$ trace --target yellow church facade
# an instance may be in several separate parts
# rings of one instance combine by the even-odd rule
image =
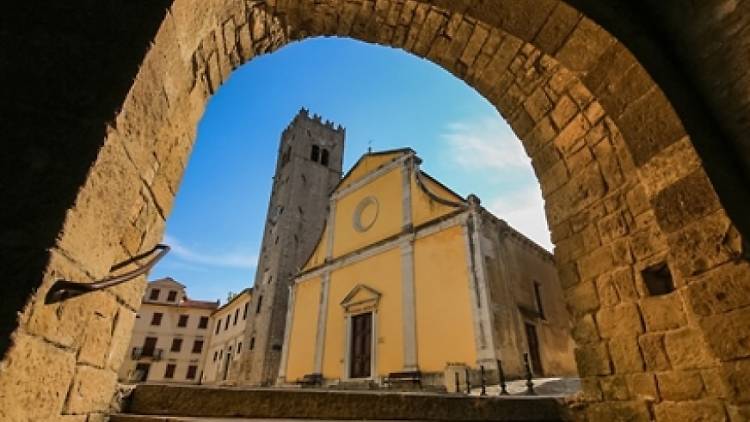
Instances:
[[[331,194],[328,219],[317,247],[292,284],[278,383],[288,384],[312,379],[319,383],[332,384],[363,381],[380,384],[406,374],[425,384],[442,385],[444,372],[449,365],[464,365],[474,371],[481,365],[490,371],[495,371],[497,359],[502,359],[504,368],[511,377],[523,374],[522,353],[530,353],[536,375],[561,375],[576,374],[568,319],[551,255],[481,207],[477,197],[463,198],[418,169],[421,161],[411,149],[365,154]]]

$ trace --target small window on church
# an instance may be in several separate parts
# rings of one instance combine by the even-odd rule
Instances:
[[[256,314],[260,313],[262,305],[262,302],[263,296],[259,296],[258,302],[256,308]]]
[[[255,342],[255,337],[252,337],[250,341],[249,350],[254,350]]]
[[[321,158],[321,164],[325,166],[328,166],[329,162],[329,152],[327,149],[323,149],[322,151]]]
[[[534,286],[535,301],[536,301],[537,310],[541,319],[546,319],[544,311],[542,299],[541,294],[541,284],[535,281],[533,284]]]
[[[315,145],[312,146],[312,147],[310,160],[311,159],[313,161],[318,162],[320,154],[320,150],[319,146]]]

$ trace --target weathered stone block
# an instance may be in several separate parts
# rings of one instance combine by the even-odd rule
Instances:
[[[721,402],[717,400],[705,399],[706,400],[675,402],[665,402],[658,404],[654,407],[656,419],[658,421],[711,422],[722,422],[726,421],[725,410]]]
[[[645,401],[655,401],[659,400],[659,396],[657,388],[655,376],[650,373],[637,373],[626,376],[628,389],[634,399]]]
[[[633,271],[630,267],[623,267],[611,273],[610,272],[611,282],[616,288],[619,296],[622,301],[633,301],[638,299],[638,293],[635,287]]]
[[[563,3],[559,2],[535,38],[534,43],[543,51],[549,54],[554,54],[559,49],[570,34],[574,29],[581,17],[577,10]]]
[[[106,292],[97,292],[89,295],[89,303],[92,308],[92,314],[85,327],[85,331],[82,344],[77,357],[79,363],[83,363],[101,368],[106,365],[107,357],[110,349],[110,345],[115,317],[118,309],[118,305],[114,297]]]
[[[560,49],[555,57],[565,66],[572,71],[585,71],[590,69],[609,46],[615,42],[614,38],[588,18],[582,18],[578,24],[564,44]]]
[[[671,372],[658,373],[657,378],[658,386],[661,397],[665,400],[677,401],[692,400],[700,398],[703,391],[703,383],[699,372],[695,371],[669,371]]]
[[[670,366],[664,345],[664,336],[661,334],[646,334],[639,337],[638,340],[647,370],[658,371],[668,370]]]
[[[36,299],[32,306],[27,328],[30,333],[41,336],[52,342],[65,346],[71,347],[80,341],[86,324],[91,316],[91,309],[88,296],[81,296],[60,303],[44,304],[44,296],[53,282],[59,279],[84,282],[90,282],[90,278],[68,259],[56,250],[51,250],[50,255],[50,260],[47,267],[45,279]]]
[[[667,233],[673,232],[717,210],[720,206],[717,196],[707,177],[702,171],[698,170],[668,186],[653,197],[652,204],[660,227]]]
[[[584,146],[586,145],[584,137],[590,128],[589,123],[581,113],[577,113],[572,119],[558,134],[554,139],[554,143],[564,156],[574,153]]]
[[[610,339],[609,344],[609,351],[614,367],[615,373],[619,374],[639,372],[644,370],[644,364],[638,344],[636,336],[623,336]]]
[[[587,377],[581,379],[581,400],[588,402],[596,402],[602,400],[602,392],[599,385],[599,377]]]
[[[565,292],[566,300],[569,309],[574,316],[580,316],[596,310],[599,306],[599,302],[594,284],[591,280],[586,282],[582,282],[571,288]]]
[[[682,299],[678,292],[672,294],[650,297],[644,299],[640,304],[641,312],[643,316],[647,331],[660,331],[678,328],[686,324],[686,320],[684,312]]]
[[[720,369],[722,377],[727,383],[730,395],[733,401],[745,403],[750,402],[750,360],[747,359],[723,364]]]
[[[661,151],[685,136],[685,131],[671,105],[661,90],[653,89],[630,105],[623,113],[619,119],[619,128],[623,134],[623,139],[628,148],[635,165],[640,167]]]
[[[72,351],[59,348],[39,338],[18,332],[13,336],[13,343],[4,359],[0,380],[0,420],[13,421],[41,420],[60,415],[75,369],[75,356]]]
[[[596,286],[601,305],[601,306],[606,307],[612,307],[618,304],[620,300],[617,292],[616,287],[612,281],[612,277],[606,274],[596,279]]]
[[[629,401],[627,402],[613,402],[596,404],[592,404],[587,407],[587,416],[589,421],[628,422],[645,422],[652,421],[648,408],[644,402],[636,401]]]
[[[611,247],[607,246],[604,246],[599,248],[591,253],[580,258],[578,262],[578,268],[582,279],[587,280],[592,279],[609,270],[613,267],[613,259]]]
[[[740,358],[744,358],[750,356],[750,308],[743,308],[741,309],[718,315],[713,315],[700,320],[700,326],[711,349],[717,357],[723,360],[728,360]]]
[[[669,236],[670,254],[675,268],[685,277],[699,274],[740,256],[742,250],[741,237],[723,210],[720,210]]]
[[[604,399],[606,400],[621,401],[627,400],[631,397],[628,388],[625,377],[620,375],[615,376],[611,376],[600,378],[600,384]]]
[[[562,95],[556,103],[549,116],[557,129],[559,131],[563,129],[579,111],[574,101],[568,95]]]
[[[706,368],[712,366],[715,362],[708,350],[703,334],[698,329],[686,327],[682,329],[668,332],[665,334],[664,343],[666,351],[671,363],[674,368],[683,369]]]
[[[573,338],[577,344],[585,344],[598,342],[600,339],[594,320],[591,314],[587,314],[576,320],[573,326],[571,333]]]
[[[596,316],[596,320],[600,333],[603,338],[610,338],[618,336],[636,336],[643,332],[641,317],[639,313],[638,308],[634,303],[623,303],[613,307],[600,309]]]
[[[118,371],[125,359],[132,334],[132,332],[135,322],[135,313],[129,309],[121,306],[114,318],[113,323],[112,339],[106,360],[106,367],[114,371]]]
[[[697,280],[690,283],[687,288],[686,298],[690,307],[696,314],[704,316],[725,312],[750,305],[750,262],[738,261],[740,262],[731,262],[713,270]]]
[[[702,377],[706,395],[713,398],[729,398],[731,394],[729,386],[725,379],[722,376],[720,369],[709,369],[701,371],[701,377]]]
[[[117,373],[106,369],[101,369],[85,366],[77,366],[75,375],[64,411],[67,413],[76,414],[99,412],[106,412],[115,390],[115,386],[117,381]]]
[[[612,372],[611,364],[606,345],[603,343],[596,345],[590,345],[579,347],[575,349],[575,356],[581,378],[582,377],[601,375],[610,375]]]

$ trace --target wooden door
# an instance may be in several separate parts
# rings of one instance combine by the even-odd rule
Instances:
[[[532,371],[535,376],[543,376],[543,370],[539,343],[537,335],[536,328],[533,324],[525,323],[525,328],[531,363]]]
[[[372,312],[358,315],[352,317],[351,322],[351,327],[352,331],[351,335],[350,356],[350,378],[366,378],[371,376],[371,367],[372,327]]]

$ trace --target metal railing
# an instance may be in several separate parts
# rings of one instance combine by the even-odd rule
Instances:
[[[111,276],[105,278],[91,283],[78,282],[65,280],[59,280],[55,282],[48,292],[45,299],[45,303],[49,304],[58,302],[87,293],[104,289],[132,280],[146,273],[162,258],[169,252],[170,246],[163,244],[159,244],[150,250],[144,253],[112,266],[110,270],[112,272],[116,271],[147,257],[153,255],[150,261],[134,270],[119,275]]]
[[[163,355],[163,349],[158,348],[154,348],[134,347],[131,352],[131,357],[133,360],[137,360],[145,358],[150,358],[156,361],[161,360]]]

